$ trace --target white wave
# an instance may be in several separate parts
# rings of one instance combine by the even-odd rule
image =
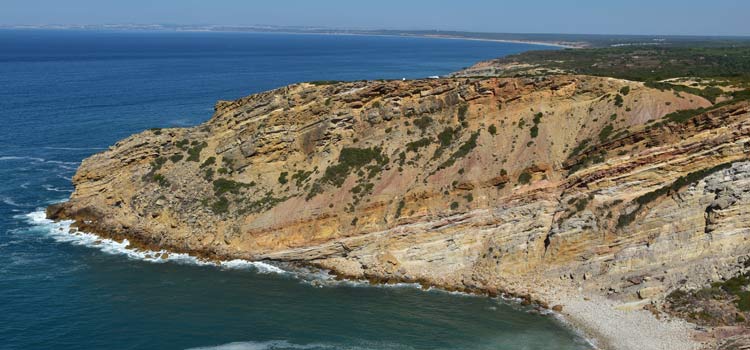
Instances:
[[[332,349],[333,347],[321,344],[310,344],[306,345],[294,344],[287,341],[275,341],[257,342],[250,341],[246,342],[235,342],[214,346],[191,348],[187,350],[259,350],[304,349]]]
[[[64,220],[55,222],[46,218],[45,212],[40,210],[23,215],[30,224],[46,229],[46,233],[56,241],[66,243],[94,248],[111,255],[123,255],[131,259],[144,261],[152,263],[162,263],[171,262],[203,266],[215,266],[228,269],[246,269],[253,270],[259,273],[269,273],[286,274],[285,270],[264,262],[243,260],[239,259],[227,261],[215,262],[202,259],[183,253],[175,253],[164,250],[157,251],[137,249],[130,246],[130,242],[126,239],[120,242],[111,239],[103,238],[94,234],[80,231],[71,231],[72,220]]]
[[[190,348],[186,350],[296,350],[300,349],[305,350],[321,350],[325,349],[338,350],[412,350],[413,348],[399,344],[390,343],[372,342],[363,341],[355,345],[345,344],[340,345],[323,343],[297,344],[282,340],[275,341],[257,341],[235,342],[214,346],[198,347]]]
[[[63,189],[57,188],[47,184],[42,185],[42,186],[45,190],[55,192],[63,192],[72,193],[73,191],[74,190],[67,189]]]
[[[0,196],[0,202],[4,203],[11,206],[17,207],[21,207],[25,206],[25,205],[18,203],[13,200],[13,198],[6,196]]]
[[[0,156],[0,161],[13,160],[28,160],[40,162],[45,162],[45,159],[36,157],[15,156],[14,156]]]
[[[53,160],[44,161],[47,163],[63,165],[79,165],[80,162],[63,161]]]
[[[81,150],[105,150],[108,148],[100,147],[51,147],[47,146],[49,147],[41,147],[45,149],[60,150],[76,150],[74,151]]]
[[[61,167],[70,168],[65,166],[78,166],[81,162],[73,161],[69,161],[49,160],[42,158],[38,157],[24,156],[0,156],[0,161],[24,160],[28,161],[55,164]]]

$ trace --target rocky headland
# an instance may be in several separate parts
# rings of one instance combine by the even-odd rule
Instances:
[[[294,262],[326,268],[343,277],[387,283],[407,281],[454,290],[518,296],[556,310],[607,349],[694,348],[741,340],[749,326],[746,281],[733,294],[722,285],[745,276],[750,260],[750,101],[719,103],[689,92],[654,88],[638,81],[570,74],[517,77],[465,77],[426,80],[300,83],[233,101],[218,101],[212,119],[193,128],[153,129],[134,135],[83,161],[73,180],[76,189],[68,201],[48,208],[49,218],[76,220],[76,228],[115,238],[127,238],[133,245],[191,253],[211,259],[240,259]],[[695,293],[713,285],[727,296],[710,310]]]

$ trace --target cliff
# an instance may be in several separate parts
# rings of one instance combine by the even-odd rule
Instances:
[[[527,78],[465,78],[401,81],[298,84],[236,100],[217,102],[215,115],[204,124],[191,128],[148,130],[118,142],[108,150],[84,160],[73,180],[76,189],[68,202],[48,208],[50,218],[76,220],[79,228],[147,247],[155,246],[221,259],[238,258],[301,262],[327,268],[345,276],[383,281],[413,281],[452,289],[490,292],[505,291],[552,303],[555,289],[580,290],[641,307],[676,290],[690,290],[743,273],[750,248],[750,102],[729,103],[686,118],[672,112],[713,106],[707,99],[688,93],[654,89],[634,81],[579,75],[564,75]]]

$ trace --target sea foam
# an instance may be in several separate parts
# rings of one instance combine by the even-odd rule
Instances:
[[[239,259],[218,262],[210,261],[182,253],[175,253],[164,250],[157,251],[137,249],[130,247],[130,242],[126,239],[120,242],[111,239],[103,238],[94,234],[81,231],[71,231],[72,220],[54,221],[47,219],[44,211],[39,210],[23,215],[29,224],[46,229],[45,233],[57,242],[66,243],[97,249],[108,254],[125,256],[131,259],[145,261],[151,263],[165,263],[170,262],[203,266],[214,266],[226,269],[252,269],[259,273],[269,273],[286,274],[286,271],[278,267],[264,262],[243,260]]]
[[[283,340],[276,340],[274,341],[258,341],[236,342],[213,346],[191,348],[186,350],[296,350],[300,349],[305,350],[373,350],[412,350],[413,348],[405,345],[389,343],[375,342],[360,342],[363,344],[351,345],[349,344],[341,345],[322,343],[298,344]]]

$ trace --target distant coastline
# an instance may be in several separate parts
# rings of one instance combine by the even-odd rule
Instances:
[[[329,35],[346,35],[421,38],[464,40],[523,44],[575,49],[588,47],[592,44],[585,42],[568,42],[564,40],[541,40],[483,37],[483,35],[507,35],[511,37],[519,36],[523,37],[523,34],[483,33],[457,33],[445,32],[445,34],[434,34],[430,31],[351,30],[314,29],[276,28],[255,27],[183,26],[139,25],[120,25],[106,26],[74,25],[10,26],[0,26],[0,30],[72,30],[95,31],[135,31],[209,33],[265,33],[288,34]]]

